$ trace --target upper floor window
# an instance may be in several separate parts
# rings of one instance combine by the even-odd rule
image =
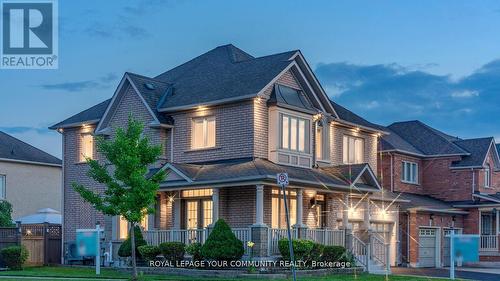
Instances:
[[[330,142],[329,131],[329,124],[326,122],[319,121],[316,125],[315,132],[315,152],[316,160],[326,160],[330,159],[330,153],[329,146]]]
[[[402,167],[401,180],[404,182],[416,184],[418,183],[418,164],[413,162],[402,161]]]
[[[352,136],[344,135],[343,138],[343,163],[348,164],[358,164],[364,162],[364,139]]]
[[[487,188],[491,187],[491,169],[490,164],[486,164],[484,176],[484,186]]]
[[[215,116],[208,116],[210,117],[192,118],[192,149],[198,149],[215,147],[216,139]]]
[[[94,142],[94,138],[92,134],[88,133],[86,134],[82,134],[82,138],[81,139],[82,143],[81,148],[81,153],[80,158],[81,162],[87,161],[86,160],[86,158],[93,158]]]
[[[4,175],[0,175],[0,199],[6,199],[6,176]]]
[[[322,159],[323,155],[323,127],[321,126],[316,126],[315,137],[315,146],[316,158],[320,160]]]
[[[281,148],[293,151],[301,152],[305,153],[309,153],[309,140],[310,136],[309,131],[309,122],[311,121],[302,118],[281,114]]]

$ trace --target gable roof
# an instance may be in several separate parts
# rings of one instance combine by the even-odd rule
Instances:
[[[55,166],[62,166],[62,161],[58,158],[53,156],[35,147],[9,135],[1,131],[0,132],[0,161],[5,161],[24,162],[36,164]]]
[[[48,128],[54,130],[56,129],[75,126],[75,125],[79,125],[86,122],[91,123],[96,123],[100,120],[109,104],[112,99],[108,99],[83,111],[80,112]]]
[[[453,142],[458,145],[462,148],[470,153],[470,155],[464,157],[459,161],[453,162],[452,167],[456,168],[461,167],[482,167],[492,144],[494,141],[493,137],[489,137],[485,138],[467,139]]]
[[[387,127],[393,135],[397,133],[398,137],[394,137],[384,136],[383,138],[388,147],[392,147],[394,149],[420,154],[424,157],[435,156],[468,155],[469,153],[453,142],[461,139],[450,136],[427,125],[417,120],[413,121],[397,122],[392,124]]]
[[[164,181],[161,185],[162,188],[169,188],[226,183],[236,183],[244,181],[265,181],[275,185],[276,181],[276,173],[287,172],[289,176],[289,181],[291,185],[306,185],[312,187],[331,189],[350,189],[353,185],[342,172],[343,168],[339,170],[333,169],[316,168],[312,169],[279,165],[265,159],[257,158],[243,158],[203,163],[168,163],[163,168],[169,168],[179,176],[170,181]],[[354,183],[355,190],[364,191],[380,191],[380,186],[368,182],[359,184]],[[361,164],[359,165],[353,165],[352,176],[355,179],[359,178],[366,170],[367,164]],[[150,175],[159,170],[156,169],[150,172]]]
[[[358,125],[366,128],[371,129],[378,131],[387,131],[379,125],[370,122],[358,115],[344,107],[331,100],[329,101],[332,105],[340,120],[346,121],[355,125]]]

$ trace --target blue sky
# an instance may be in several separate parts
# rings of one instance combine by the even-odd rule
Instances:
[[[121,1],[59,1],[59,70],[0,70],[1,98],[0,129],[37,146],[57,156],[61,155],[60,135],[45,128],[52,124],[110,97],[124,72],[130,71],[149,76],[156,75],[219,45],[232,43],[255,56],[260,56],[295,49],[301,49],[331,97],[336,101],[368,119],[385,125],[398,120],[419,119],[448,133],[462,137],[495,136],[500,141],[500,125],[497,117],[500,110],[500,37],[498,31],[500,24],[500,3],[491,1],[318,1]]]

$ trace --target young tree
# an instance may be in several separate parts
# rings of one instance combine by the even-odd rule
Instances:
[[[131,224],[130,231],[133,273],[132,279],[137,280],[134,226],[141,221],[146,214],[153,213],[156,194],[160,183],[165,177],[164,172],[160,171],[149,177],[148,172],[148,167],[157,160],[161,153],[161,146],[152,146],[147,138],[142,136],[143,128],[142,124],[130,116],[128,122],[127,130],[117,128],[115,139],[107,140],[102,137],[96,137],[97,149],[105,158],[100,161],[87,158],[86,161],[89,166],[88,176],[107,187],[103,193],[99,193],[81,184],[73,183],[73,187],[83,199],[87,201],[96,209],[107,215],[124,217]]]
[[[12,205],[7,201],[3,200],[1,201],[0,202],[0,227],[10,227],[14,225],[11,215],[12,213]]]

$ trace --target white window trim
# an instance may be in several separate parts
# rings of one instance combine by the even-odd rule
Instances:
[[[491,188],[491,166],[488,164],[487,163],[485,167],[484,178],[484,188]]]
[[[0,174],[0,182],[2,182],[3,186],[3,190],[0,190],[0,198],[1,200],[5,200],[6,198],[7,179],[6,178],[8,177],[4,174]]]
[[[401,178],[401,182],[410,184],[414,184],[418,185],[419,183],[419,166],[417,162],[407,161],[402,161],[402,165]],[[412,165],[414,165],[416,166],[416,170],[415,181],[408,180],[404,179],[406,172],[405,174],[405,169],[406,165],[409,165],[410,167],[410,178],[412,178],[413,169],[411,169]]]
[[[311,118],[306,118],[302,116],[283,112],[279,112],[278,117],[278,127],[279,137],[278,136],[279,145],[278,146],[281,151],[288,152],[305,155],[312,155],[312,150],[311,123]],[[283,124],[282,120],[286,117],[289,118],[288,127],[288,148],[283,148]],[[296,133],[296,149],[291,149],[291,119],[296,119],[296,124],[297,128]],[[304,151],[299,150],[299,121],[305,121],[304,128]]]
[[[360,164],[365,162],[365,155],[366,145],[365,140],[363,137],[355,136],[347,134],[344,134],[342,137],[342,160],[343,164]],[[363,161],[362,161],[358,163],[356,161],[350,162],[349,161],[349,148],[350,150],[349,140],[350,138],[362,140],[362,149],[363,147],[362,155]],[[347,161],[344,161],[344,150],[347,149]],[[348,137],[347,146],[348,147],[344,147],[344,138]],[[354,151],[354,154],[356,154],[356,151]]]
[[[191,150],[201,150],[215,148],[217,145],[217,124],[216,119],[214,115],[213,115],[208,116],[194,117],[191,119]],[[202,135],[203,139],[203,146],[199,147],[195,147],[195,132],[194,127],[195,129],[195,122],[198,120],[203,120],[203,131]],[[213,120],[214,124],[214,145],[209,147],[208,142],[208,122],[210,121]]]

